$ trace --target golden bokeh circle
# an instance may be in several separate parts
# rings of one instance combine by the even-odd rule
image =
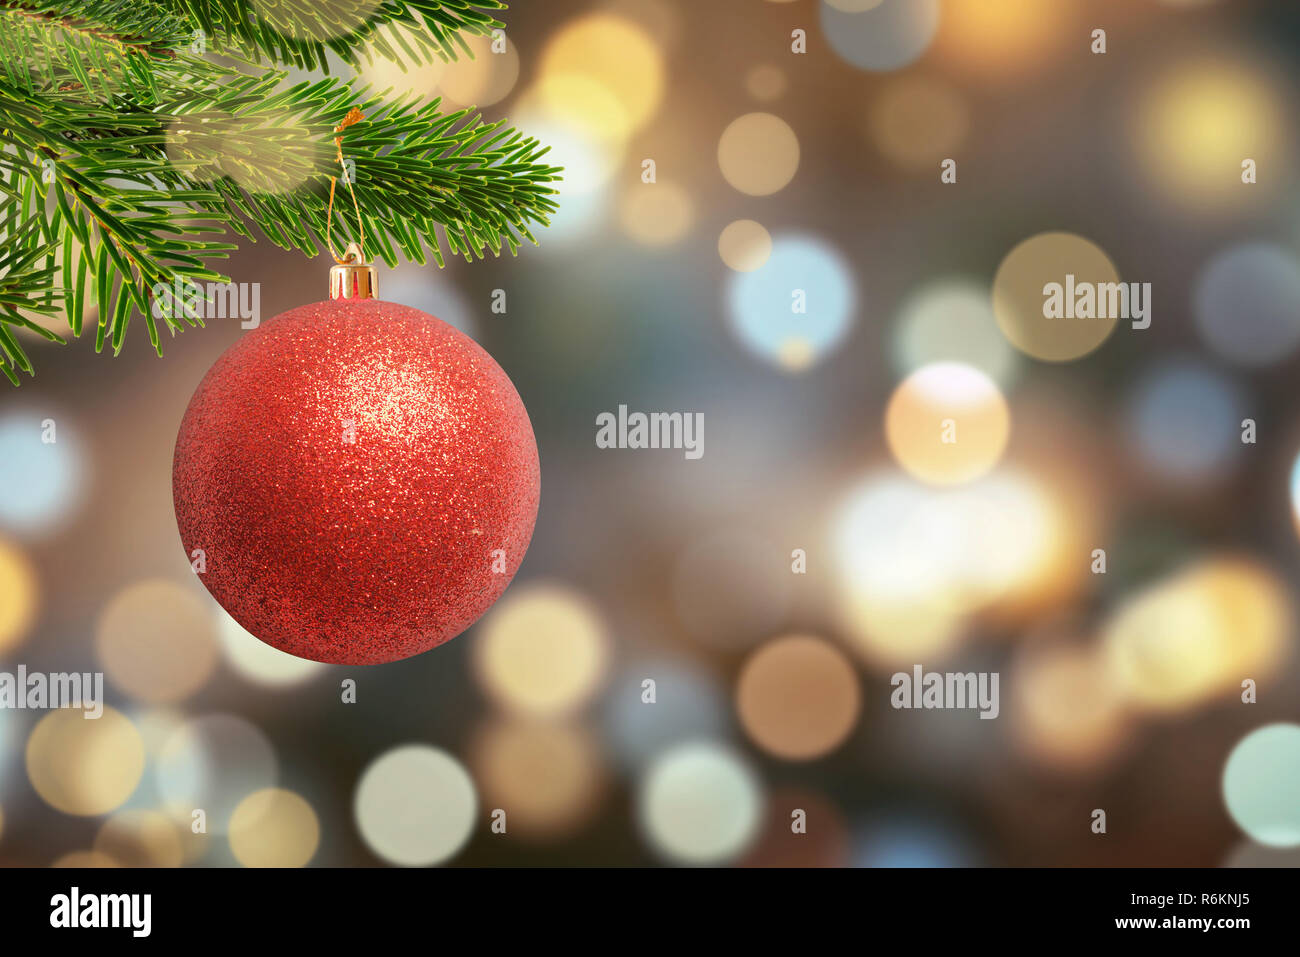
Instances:
[[[215,668],[220,650],[208,604],[192,590],[166,580],[156,579],[133,584],[114,597],[101,614],[96,635],[96,648],[108,679],[135,699],[150,703],[174,703],[190,696],[207,682]]]
[[[166,815],[156,810],[128,809],[114,814],[101,825],[93,845],[93,852],[113,861],[115,866],[171,868],[179,867],[183,862],[182,840],[176,823]]]
[[[1064,232],[1045,232],[1025,240],[1012,249],[1003,260],[995,276],[992,291],[993,308],[999,327],[1012,345],[1031,357],[1046,361],[1063,362],[1077,359],[1095,350],[1110,336],[1117,324],[1116,318],[1065,318],[1045,316],[1050,284],[1060,285],[1062,307],[1069,303],[1068,277],[1072,276],[1077,301],[1083,283],[1090,283],[1099,301],[1108,298],[1101,289],[1121,282],[1116,268],[1104,251],[1084,237]]]
[[[797,635],[772,640],[753,654],[743,666],[737,686],[736,701],[740,721],[751,738],[768,753],[790,760],[807,760],[823,756],[838,747],[852,731],[860,710],[860,691],[857,677],[848,659],[828,643],[816,637]]]
[[[1132,99],[1131,135],[1139,168],[1146,184],[1169,204],[1197,211],[1230,211],[1270,193],[1279,179],[1266,174],[1268,169],[1285,169],[1290,161],[1291,113],[1271,75],[1241,54],[1207,54],[1186,58],[1160,72]],[[1249,185],[1242,183],[1243,160],[1254,159],[1260,172],[1257,183]]]
[[[447,65],[437,84],[438,91],[450,101],[459,105],[481,108],[492,105],[506,98],[514,87],[519,75],[519,57],[514,42],[504,34],[499,45],[493,37],[469,36],[464,38],[472,53],[472,57],[462,53],[459,59]],[[501,52],[496,52],[493,46],[501,46]]]
[[[45,802],[56,809],[70,815],[95,816],[109,813],[123,804],[135,790],[144,771],[145,755],[142,740],[132,722],[115,709],[105,706],[99,719],[87,719],[81,709],[62,709],[48,713],[33,729],[26,748],[26,768],[31,785]]]
[[[310,804],[298,794],[282,788],[266,788],[251,793],[236,806],[231,818],[228,836],[233,855],[245,867],[276,867],[293,868],[307,866],[319,846],[320,830],[318,818]]]
[[[751,272],[763,266],[769,259],[772,249],[772,238],[767,229],[754,220],[737,220],[725,227],[719,237],[718,244],[719,255],[729,268],[738,272]]]
[[[1077,0],[1002,0],[944,0],[943,15],[934,46],[935,53],[944,60],[985,75],[995,76],[1026,72],[1041,65],[1070,38],[1077,35],[1076,24],[1080,11]],[[1090,28],[1084,34],[1085,42],[1090,42]]]
[[[672,181],[660,180],[651,184],[639,183],[627,189],[623,194],[619,209],[620,222],[627,235],[644,245],[653,246],[669,245],[679,240],[689,231],[694,221],[694,206],[687,191]]]
[[[1108,757],[1125,743],[1130,722],[1125,699],[1104,654],[1094,646],[1054,643],[1044,647],[1029,646],[1022,652],[1014,672],[1013,696],[1014,728],[1019,745],[1031,756],[1063,769],[1085,769]]]
[[[496,721],[484,728],[475,740],[473,766],[486,808],[500,808],[506,812],[507,833],[537,840],[554,840],[572,834],[590,815],[600,796],[604,778],[591,733],[577,726],[538,721]]]
[[[1155,712],[1173,712],[1240,689],[1242,679],[1266,677],[1288,651],[1296,614],[1287,587],[1275,572],[1255,559],[1230,553],[1203,559],[1139,591],[1116,609],[1103,630],[1105,647],[1116,678],[1132,703]]]
[[[970,126],[969,111],[964,100],[952,86],[936,78],[921,76],[904,76],[887,85],[871,106],[869,127],[873,140],[884,155],[899,166],[911,170],[933,167],[937,174],[939,161],[950,158],[966,137]]]
[[[17,547],[0,539],[0,656],[6,655],[21,644],[35,620],[39,595],[38,579],[28,559]]]
[[[643,125],[657,111],[665,86],[665,72],[662,55],[644,28],[623,17],[604,13],[588,14],[563,27],[542,53],[538,82],[540,94],[552,113],[580,123],[582,127],[600,138],[622,139]]]
[[[587,599],[568,586],[557,583],[533,583],[513,588],[491,611],[481,627],[482,632],[474,646],[476,669],[481,685],[500,704],[518,713],[550,717],[572,712],[583,706],[597,690],[605,674],[609,656],[607,630],[598,612]]]
[[[425,104],[438,96],[440,85],[449,68],[449,64],[437,56],[425,63],[398,63],[386,57],[375,49],[365,49],[359,72],[362,80],[379,92],[391,90],[390,96],[396,98],[406,96]]]
[[[799,140],[791,127],[782,119],[770,113],[754,112],[738,117],[729,124],[720,137],[717,153],[720,170],[728,183],[740,192],[755,196],[771,195],[781,190],[792,180],[798,168],[800,156]]]
[[[937,362],[919,368],[899,385],[889,401],[885,415],[885,433],[891,451],[900,465],[915,477],[932,484],[945,485],[969,482],[994,468],[1005,450],[1010,432],[1010,410],[995,382],[983,372],[961,362]]]

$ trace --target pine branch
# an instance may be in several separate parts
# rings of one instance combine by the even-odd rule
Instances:
[[[545,223],[555,208],[553,183],[561,170],[542,162],[546,148],[500,122],[486,124],[472,110],[440,115],[438,100],[419,107],[410,97],[387,103],[382,97],[331,78],[273,93],[267,79],[242,79],[223,89],[222,104],[237,110],[216,109],[196,94],[180,120],[187,129],[182,142],[168,152],[185,154],[189,177],[212,186],[224,199],[221,207],[203,207],[215,215],[232,214],[232,227],[250,237],[244,225],[256,223],[279,245],[316,255],[326,230],[326,177],[339,174],[333,141],[337,124],[355,107],[367,118],[344,133],[343,154],[354,163],[354,186],[362,214],[365,235],[379,244],[378,253],[392,266],[398,250],[411,261],[423,262],[426,245],[440,266],[444,260],[436,226],[443,229],[449,251],[470,259],[507,248],[514,254],[522,240],[536,242],[530,226]],[[306,185],[286,192],[275,191],[273,183],[262,182],[263,190],[246,188],[264,179],[267,160],[277,155],[276,174]],[[349,203],[335,203],[334,235],[357,232]],[[219,167],[204,161],[204,157],[223,157]]]
[[[306,0],[158,0],[169,4],[206,31],[236,39],[245,55],[259,54],[280,63],[291,63],[301,67],[326,69],[325,51],[330,49],[350,65],[357,66],[357,50],[370,42],[387,59],[400,60],[403,41],[411,41],[426,61],[431,52],[445,59],[456,59],[459,52],[471,52],[458,34],[487,35],[503,26],[490,12],[506,9],[503,0],[337,0],[325,5]]]
[[[4,0],[0,5],[0,71],[11,83],[27,90],[90,95],[104,100],[116,93],[156,95],[156,86],[151,71],[153,65],[174,58],[193,31],[187,22],[149,0],[125,3],[120,0],[90,0],[74,5],[44,0]]]
[[[229,233],[256,240],[258,232],[282,247],[317,256],[330,229],[337,245],[359,237],[350,201],[336,201],[331,222],[326,219],[329,178],[340,175],[334,129],[355,108],[366,117],[342,135],[342,151],[353,176],[367,249],[394,265],[399,253],[411,261],[444,263],[443,247],[468,259],[517,249],[553,211],[558,168],[544,163],[545,147],[501,123],[486,123],[470,110],[443,115],[436,101],[423,106],[330,77],[285,88],[286,73],[254,66],[266,56],[322,66],[328,49],[352,63],[373,51],[396,59],[456,55],[457,30],[483,34],[500,26],[486,11],[503,8],[496,0],[367,0],[379,9],[352,33],[319,39],[292,29],[293,19],[309,9],[290,0],[89,0],[74,4],[33,0],[0,0],[0,48],[0,358],[0,370],[12,381],[32,367],[13,331],[21,326],[61,342],[37,320],[66,313],[72,334],[79,337],[91,309],[97,309],[96,349],[121,349],[131,317],[142,313],[154,348],[161,354],[160,323],[173,333],[201,318],[151,312],[151,291],[157,284],[228,282],[209,265],[233,251]],[[219,59],[197,54],[196,29],[236,44]],[[402,42],[404,31],[424,41]]]

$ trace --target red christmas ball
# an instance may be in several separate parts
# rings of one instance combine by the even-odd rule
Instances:
[[[497,600],[521,564],[534,528],[540,493],[538,452],[528,415],[508,376],[478,344],[443,322],[415,309],[374,299],[326,301],[296,308],[267,321],[224,353],[206,374],[187,408],[177,437],[173,475],[174,504],[182,543],[210,593],[244,628],[266,643],[299,657],[340,664],[377,664],[420,654],[460,634]]]

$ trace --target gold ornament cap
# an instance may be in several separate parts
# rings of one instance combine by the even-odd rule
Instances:
[[[342,259],[329,270],[330,300],[367,299],[377,298],[377,273],[373,265],[365,262],[360,244],[354,242],[349,244]]]

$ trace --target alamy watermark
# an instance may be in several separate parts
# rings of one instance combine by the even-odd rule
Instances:
[[[28,672],[26,665],[19,665],[16,672],[0,672],[0,708],[14,710],[83,709],[85,719],[97,719],[102,716],[104,703],[103,690],[104,676],[102,672],[88,673],[57,673]]]
[[[999,694],[999,672],[938,673],[924,671],[921,665],[916,664],[912,673],[896,672],[890,681],[894,689],[891,695],[891,704],[896,709],[980,709],[980,719],[996,719],[1000,711]]]
[[[147,937],[151,934],[151,912],[152,896],[148,893],[81,893],[79,886],[72,886],[67,894],[55,894],[50,900],[51,911],[49,923],[52,928],[61,929],[91,928],[95,929],[111,928],[129,929],[136,938]]]
[[[171,284],[158,283],[153,286],[151,310],[155,319],[180,318],[218,319],[237,318],[241,320],[241,328],[252,329],[260,325],[260,283],[200,283],[177,277]]]
[[[704,453],[704,413],[629,412],[627,405],[618,405],[618,412],[601,412],[596,417],[596,447],[603,449],[683,449],[686,459],[700,459]]]
[[[1151,321],[1152,283],[1116,282],[1096,283],[1076,280],[1075,274],[1067,273],[1064,283],[1050,282],[1043,286],[1043,317],[1050,319],[1090,319],[1131,320],[1132,328],[1142,330],[1149,328]]]

